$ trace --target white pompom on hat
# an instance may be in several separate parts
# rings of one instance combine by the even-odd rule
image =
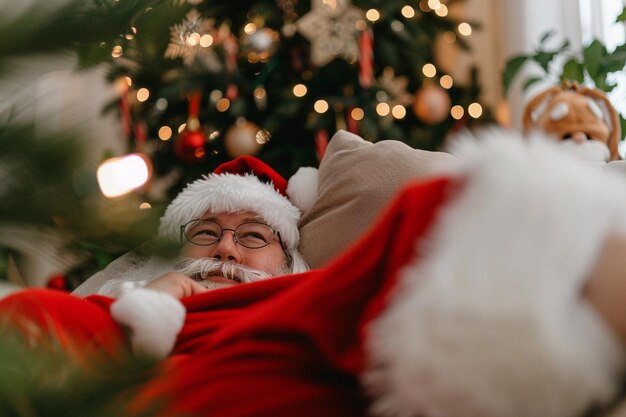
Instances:
[[[286,196],[288,181],[266,164],[253,156],[242,156],[218,166],[214,172],[189,184],[170,204],[162,217],[159,232],[160,237],[178,240],[180,233],[180,226],[192,220],[200,218],[208,211],[215,213],[226,212],[230,213],[248,211],[256,213],[265,222],[279,231],[282,240],[287,249],[296,249],[299,243],[298,221],[301,215],[300,211]]]

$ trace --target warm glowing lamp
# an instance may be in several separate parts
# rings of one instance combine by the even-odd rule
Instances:
[[[101,191],[106,197],[111,198],[121,196],[144,185],[149,179],[151,175],[151,164],[148,158],[140,154],[135,153],[119,157],[108,159],[101,163],[97,170],[97,178]]]

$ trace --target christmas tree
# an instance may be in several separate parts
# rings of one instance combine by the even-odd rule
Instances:
[[[90,46],[83,43],[81,53],[84,63],[105,58],[110,68],[110,80],[119,84],[123,90],[120,100],[111,107],[118,109],[131,151],[146,153],[154,167],[154,183],[167,190],[169,199],[187,182],[209,172],[220,163],[242,154],[257,155],[288,177],[300,166],[317,166],[329,138],[337,129],[347,129],[369,140],[397,139],[417,148],[433,150],[440,147],[451,130],[467,124],[480,114],[479,89],[473,76],[471,85],[459,85],[438,66],[435,46],[439,38],[467,49],[463,38],[472,30],[470,24],[450,18],[449,9],[455,1],[423,0],[418,4],[404,0],[266,0],[227,2],[215,0],[148,1],[145,8],[128,22],[125,32],[113,39]],[[148,185],[145,199],[163,198],[163,193],[151,193]]]
[[[42,52],[71,51],[77,54],[81,68],[106,64],[110,81],[120,88],[120,97],[105,110],[118,112],[122,131],[128,140],[128,153],[139,153],[152,167],[152,180],[129,196],[104,201],[95,184],[95,173],[80,175],[82,185],[76,189],[76,175],[69,164],[50,177],[47,146],[59,151],[65,149],[70,161],[79,158],[78,148],[70,144],[60,149],[56,138],[32,138],[42,145],[36,154],[27,144],[33,130],[8,123],[4,133],[4,155],[10,158],[14,150],[42,165],[40,175],[15,175],[21,188],[4,201],[5,219],[60,227],[73,233],[87,265],[71,272],[71,288],[113,259],[148,237],[165,204],[188,182],[211,171],[215,166],[240,154],[256,154],[288,178],[299,166],[317,166],[330,136],[338,129],[347,129],[369,140],[396,139],[420,149],[438,150],[452,130],[489,120],[488,111],[478,104],[479,89],[473,68],[470,85],[461,85],[437,63],[437,42],[468,49],[464,38],[471,33],[471,24],[450,17],[455,1],[341,0],[266,0],[227,2],[212,0],[95,0],[69,2],[61,8],[35,6],[16,19],[0,21],[0,31],[7,34],[0,43],[4,68],[10,67],[9,58]],[[21,150],[15,149],[15,128],[24,141]],[[45,178],[44,184],[23,183],[24,178]],[[27,191],[40,188],[49,190],[44,196]],[[139,207],[152,207],[139,213]],[[55,161],[66,160],[60,154]]]

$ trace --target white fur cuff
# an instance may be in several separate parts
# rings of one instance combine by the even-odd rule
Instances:
[[[186,310],[179,300],[168,294],[152,290],[137,288],[125,293],[111,305],[111,315],[119,323],[129,328],[132,348],[135,354],[141,354],[160,359],[165,357],[172,351],[178,334],[184,323]]]

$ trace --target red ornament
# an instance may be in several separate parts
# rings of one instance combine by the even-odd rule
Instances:
[[[65,276],[61,274],[56,274],[51,277],[48,281],[46,287],[50,289],[55,289],[65,291],[67,290],[67,280]]]
[[[189,93],[188,97],[189,103],[189,116],[185,128],[176,139],[174,143],[174,152],[184,163],[193,164],[203,161],[206,155],[205,145],[207,141],[206,135],[202,132],[198,118],[201,101],[201,93],[198,89]]]
[[[174,145],[174,151],[178,158],[180,158],[184,163],[193,164],[203,161],[206,155],[205,146],[206,142],[206,138],[204,134],[201,130],[184,130],[176,139]]]

